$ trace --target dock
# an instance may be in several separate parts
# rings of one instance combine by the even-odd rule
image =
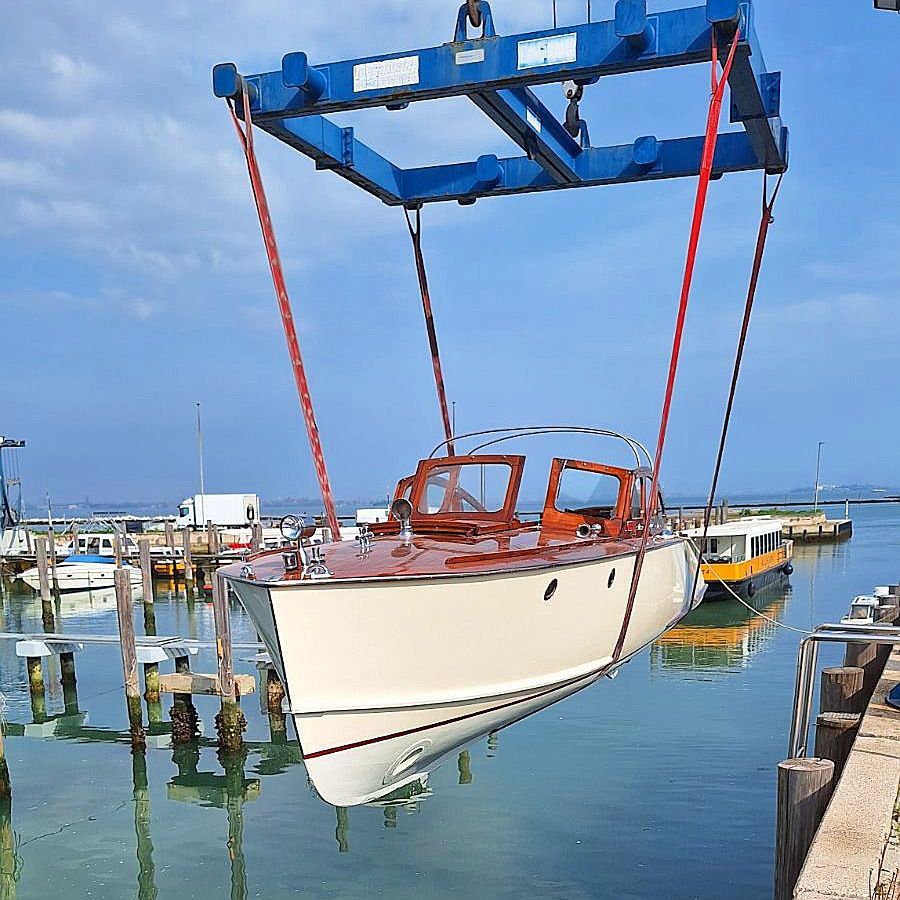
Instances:
[[[900,711],[888,704],[887,697],[900,683],[900,650],[894,650],[867,708],[838,782],[811,846],[793,896],[798,900],[873,900],[892,900],[900,889],[900,807],[897,802],[900,783]]]

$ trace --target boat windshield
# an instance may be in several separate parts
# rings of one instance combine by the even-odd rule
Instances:
[[[556,503],[556,507],[560,512],[575,513],[598,518],[611,518],[616,507],[621,487],[621,480],[612,474],[567,467],[561,473]]]
[[[512,466],[504,463],[491,463],[487,464],[465,463],[433,467],[428,472],[424,490],[419,499],[417,513],[426,515],[444,513],[495,513],[503,511],[512,475]]]

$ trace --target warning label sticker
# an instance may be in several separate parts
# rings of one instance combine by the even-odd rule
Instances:
[[[410,85],[419,83],[419,56],[406,57],[382,60],[355,65],[353,69],[353,91],[358,92]]]

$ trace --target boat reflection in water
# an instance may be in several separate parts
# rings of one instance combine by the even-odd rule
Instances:
[[[770,619],[762,618],[736,600],[703,604],[684,619],[680,625],[662,636],[652,645],[650,657],[651,670],[656,672],[693,670],[706,675],[738,672],[748,666],[753,655],[761,651],[776,633],[778,626],[768,619],[779,620],[786,604],[787,592],[784,586],[775,585],[760,591],[754,598],[753,605]]]

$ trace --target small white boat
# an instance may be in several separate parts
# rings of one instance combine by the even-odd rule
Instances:
[[[114,587],[114,577],[116,569],[115,560],[110,557],[94,555],[72,555],[56,564],[56,579],[60,592],[87,591]],[[37,567],[33,567],[17,576],[35,590],[40,590],[40,579]],[[142,575],[139,568],[128,565],[122,567],[130,573],[132,588],[142,586]]]
[[[651,475],[646,467],[627,469],[568,459],[554,459],[541,523],[523,523],[515,512],[525,461],[523,456],[467,455],[423,460],[414,475],[398,484],[392,520],[363,531],[358,542],[307,546],[297,522],[284,523],[296,546],[267,552],[221,570],[254,622],[283,681],[310,778],[323,799],[339,807],[371,802],[425,778],[444,758],[483,735],[515,722],[593,683],[615,670],[678,622],[703,599],[702,579],[693,587],[699,561],[691,541],[665,532],[661,517],[652,518],[649,544],[633,604],[629,605],[632,578],[642,539]]]

